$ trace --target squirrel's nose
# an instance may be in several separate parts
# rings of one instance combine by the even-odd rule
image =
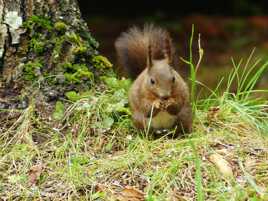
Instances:
[[[168,95],[164,95],[159,98],[162,100],[168,100],[169,96]]]

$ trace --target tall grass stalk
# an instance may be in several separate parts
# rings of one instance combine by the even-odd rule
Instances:
[[[191,141],[189,142],[192,149],[194,155],[195,173],[195,182],[196,200],[198,201],[202,201],[206,200],[203,198],[205,197],[204,194],[202,182],[202,174],[201,170],[202,162],[193,142]]]
[[[204,51],[201,46],[201,36],[199,33],[198,38],[198,48],[199,58],[197,64],[195,65],[193,61],[193,44],[195,28],[193,24],[192,26],[191,34],[190,38],[189,43],[189,60],[184,60],[186,59],[181,58],[181,60],[190,66],[190,71],[191,89],[191,100],[193,111],[195,111],[196,107],[196,99],[197,81],[196,76],[202,60],[204,53]]]

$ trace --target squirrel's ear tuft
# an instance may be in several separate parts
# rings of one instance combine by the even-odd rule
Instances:
[[[165,59],[167,59],[168,63],[171,64],[172,60],[172,52],[171,41],[170,37],[166,37],[164,43],[164,47],[163,51]]]
[[[149,41],[148,49],[147,62],[147,66],[149,69],[153,66],[152,55],[152,47],[150,42]]]

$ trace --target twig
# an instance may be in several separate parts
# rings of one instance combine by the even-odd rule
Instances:
[[[202,47],[201,46],[201,35],[199,32],[198,39],[198,46],[199,58],[195,68],[196,74],[200,66],[204,53],[204,51]]]

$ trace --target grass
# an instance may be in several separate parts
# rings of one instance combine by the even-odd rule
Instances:
[[[147,133],[142,133],[133,128],[127,103],[128,80],[121,80],[113,77],[102,77],[102,83],[75,101],[63,100],[65,108],[62,119],[54,119],[40,112],[50,109],[33,98],[30,105],[26,110],[1,110],[0,163],[0,200],[102,200],[106,201],[123,200],[167,201],[172,200],[201,200],[264,201],[268,200],[268,151],[268,126],[267,101],[254,97],[258,91],[253,88],[267,67],[267,63],[253,62],[253,52],[247,61],[232,62],[234,67],[227,80],[224,92],[219,91],[219,86],[210,91],[211,95],[201,100],[195,99],[194,112],[195,116],[193,133],[174,139],[164,136],[155,140]],[[222,172],[209,160],[209,156],[216,153],[221,155],[232,168],[234,178],[226,178]],[[238,86],[235,93],[231,90],[233,85]],[[34,166],[40,167],[35,171],[31,171]],[[34,183],[30,178],[35,177]],[[136,195],[130,199],[126,197]],[[199,84],[196,79],[194,84]]]

